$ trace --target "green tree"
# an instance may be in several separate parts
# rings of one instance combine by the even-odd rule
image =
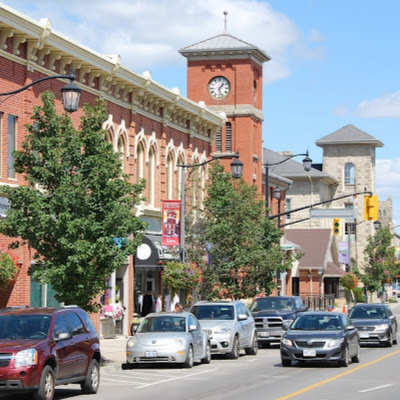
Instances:
[[[388,228],[383,228],[378,230],[374,236],[369,237],[367,245],[364,252],[365,254],[365,265],[363,273],[357,272],[361,280],[370,292],[376,292],[381,289],[383,293],[385,284],[390,282],[391,278],[397,275],[399,271],[399,268],[396,261],[395,248],[391,246],[391,242],[393,235]]]
[[[85,105],[80,128],[76,131],[68,114],[56,115],[53,93],[47,92],[42,95],[43,106],[35,108],[32,118],[33,123],[27,126],[28,134],[22,145],[22,150],[14,152],[14,164],[16,172],[25,175],[28,185],[15,187],[3,187],[11,203],[6,219],[0,221],[0,232],[16,239],[12,247],[27,245],[34,250],[35,263],[30,269],[31,277],[43,283],[50,283],[55,291],[57,300],[66,304],[76,304],[91,312],[96,309],[93,298],[107,288],[107,279],[115,269],[125,265],[128,255],[134,253],[143,236],[145,227],[143,222],[133,214],[133,208],[139,201],[145,183],[130,184],[127,176],[123,175],[119,156],[106,141],[102,124],[107,118],[105,105],[99,101],[93,106]]]
[[[234,298],[238,299],[251,297],[263,291],[268,295],[276,285],[274,280],[277,271],[284,271],[291,267],[292,258],[285,260],[280,247],[280,241],[281,233],[274,223],[265,217],[264,199],[257,191],[257,187],[249,185],[243,180],[235,180],[221,165],[216,163],[210,168],[207,189],[207,196],[205,200],[203,210],[196,210],[194,220],[187,236],[188,250],[188,258],[202,266],[204,274],[204,297]],[[208,259],[209,263],[204,261],[204,248],[208,248]]]

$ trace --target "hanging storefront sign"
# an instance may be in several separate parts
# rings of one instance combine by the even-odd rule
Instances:
[[[338,263],[341,264],[347,264],[347,266],[349,262],[348,251],[348,242],[342,241],[341,241],[337,243],[338,249]]]
[[[181,202],[173,200],[163,200],[162,215],[162,246],[180,246],[180,228],[181,206]]]

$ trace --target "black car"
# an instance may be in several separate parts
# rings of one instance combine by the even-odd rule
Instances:
[[[388,305],[380,303],[378,304],[357,304],[350,310],[349,317],[353,324],[358,330],[361,344],[384,344],[390,347],[394,344],[397,344],[397,336],[398,326],[396,318]]]
[[[300,297],[296,296],[270,296],[256,298],[250,309],[254,319],[257,331],[258,343],[260,347],[268,347],[272,343],[279,343],[284,333],[283,325],[288,326],[297,316],[301,312],[307,311],[308,307],[303,303]]]
[[[348,317],[341,313],[327,312],[308,312],[300,314],[286,331],[281,341],[280,349],[282,364],[284,366],[290,366],[293,361],[299,361],[300,364],[306,361],[336,361],[341,366],[347,367],[351,361],[359,363],[360,357],[360,348],[358,332]]]

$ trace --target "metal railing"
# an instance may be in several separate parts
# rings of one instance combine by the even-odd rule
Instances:
[[[308,306],[309,310],[328,310],[328,307],[333,309],[335,305],[335,299],[334,295],[324,295],[322,296],[309,294],[305,294],[301,296],[301,297],[304,303],[304,304]]]

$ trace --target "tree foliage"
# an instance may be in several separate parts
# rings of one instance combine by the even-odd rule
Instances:
[[[269,294],[275,286],[274,279],[277,271],[284,271],[291,267],[292,258],[285,260],[280,245],[281,232],[274,223],[266,218],[263,198],[257,191],[257,187],[249,185],[242,179],[236,180],[219,164],[215,164],[210,168],[207,189],[207,196],[205,200],[203,210],[196,210],[194,223],[188,224],[191,228],[187,236],[187,241],[189,248],[188,255],[191,260],[203,265],[204,277],[204,287],[203,296],[209,298],[248,298],[263,292]],[[208,248],[208,257],[205,263],[204,248]]]
[[[395,249],[391,244],[391,242],[393,235],[388,228],[383,228],[378,230],[374,236],[369,237],[367,245],[365,249],[365,265],[363,273],[358,273],[363,284],[367,287],[368,291],[375,292],[382,288],[383,290],[385,284],[390,282],[391,278],[396,276],[399,272],[399,267],[396,260]]]
[[[122,174],[120,155],[113,152],[112,145],[106,142],[102,125],[107,117],[105,105],[99,101],[93,106],[85,105],[79,131],[74,128],[69,115],[57,115],[54,104],[54,94],[47,92],[42,95],[43,106],[35,108],[32,118],[33,123],[27,126],[28,135],[22,145],[22,150],[14,152],[14,165],[17,173],[24,174],[28,182],[27,186],[5,187],[11,206],[7,213],[7,218],[0,222],[0,232],[15,239],[14,248],[26,244],[35,251],[35,263],[29,270],[33,278],[43,283],[50,283],[56,293],[57,300],[66,304],[76,304],[88,310],[94,310],[93,298],[105,290],[107,279],[115,269],[125,265],[128,255],[133,254],[141,241],[145,227],[143,222],[133,214],[133,208],[139,201],[145,183],[130,184],[127,176]]]

